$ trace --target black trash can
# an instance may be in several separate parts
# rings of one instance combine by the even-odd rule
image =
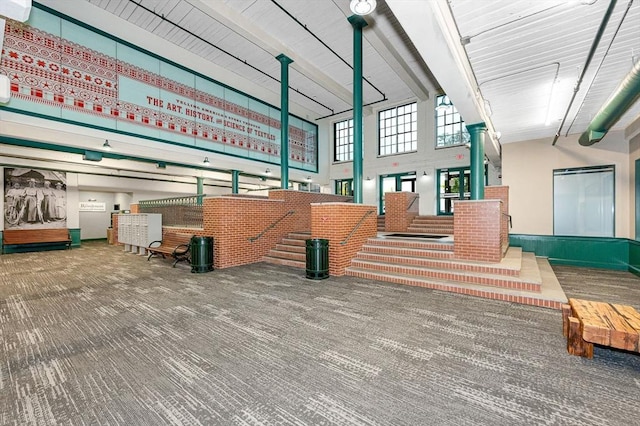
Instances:
[[[213,237],[197,236],[193,236],[190,243],[191,259],[191,273],[201,273],[208,272],[213,270]]]
[[[308,239],[306,242],[306,278],[318,280],[329,278],[329,241],[326,239]]]

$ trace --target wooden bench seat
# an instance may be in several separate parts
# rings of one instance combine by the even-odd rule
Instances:
[[[163,235],[163,239],[161,240],[151,242],[147,248],[149,253],[147,261],[148,260],[155,256],[160,256],[164,259],[166,254],[175,260],[172,265],[174,267],[178,262],[183,261],[190,262],[190,241],[193,235],[192,234],[173,232],[168,232]]]
[[[567,340],[567,349],[570,354],[591,358],[593,357],[593,344],[605,346],[640,353],[640,314],[631,306],[591,301],[579,299],[569,299],[569,304],[563,305],[563,332]]]
[[[5,229],[3,232],[3,252],[9,247],[17,249],[14,251],[36,251],[39,249],[49,250],[47,249],[70,249],[72,241],[70,235],[69,230],[65,228],[57,228],[53,229]]]

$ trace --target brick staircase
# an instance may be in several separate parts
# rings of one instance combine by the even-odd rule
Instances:
[[[453,235],[454,231],[454,221],[453,216],[438,216],[432,215],[430,216],[416,216],[408,228],[408,233],[418,233],[434,235]]]
[[[310,232],[303,232],[301,231],[288,234],[279,244],[266,255],[262,259],[264,262],[301,268],[306,268],[306,240],[310,238]]]
[[[447,238],[422,241],[418,238],[401,238],[379,237],[369,239],[347,269],[347,275],[390,282],[398,284],[411,285],[493,299],[558,309],[567,299],[546,259],[538,258],[532,253],[523,252],[520,248],[510,247],[501,263],[488,263],[454,260],[453,255],[453,242]]]
[[[377,218],[377,231],[380,232],[385,232],[385,215],[378,215]]]

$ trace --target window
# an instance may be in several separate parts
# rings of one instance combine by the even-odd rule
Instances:
[[[335,185],[335,194],[339,195],[348,196],[353,196],[353,179],[346,179],[342,180],[336,180]]]
[[[466,144],[470,142],[470,136],[466,128],[465,123],[455,107],[446,95],[441,95],[436,98],[436,148],[447,147]]]
[[[349,119],[347,120],[341,121],[334,124],[334,161],[353,161],[353,156],[354,145],[353,138],[353,119]]]
[[[379,128],[379,155],[387,155],[417,151],[417,102],[397,107],[396,107],[379,112],[378,118]]]
[[[554,170],[554,207],[554,235],[587,236],[614,237],[614,166],[597,166],[599,167],[578,168]]]

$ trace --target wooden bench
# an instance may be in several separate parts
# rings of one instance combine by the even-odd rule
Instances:
[[[163,235],[163,239],[161,240],[151,242],[147,248],[149,254],[147,260],[155,256],[162,256],[164,259],[166,254],[170,256],[174,259],[172,266],[174,267],[178,262],[183,261],[190,262],[190,241],[193,235],[192,234],[173,232],[168,232]]]
[[[53,229],[5,229],[3,232],[3,250],[5,253],[7,248],[17,249],[11,251],[36,251],[39,249],[45,250],[54,249],[70,249],[72,241],[68,229],[64,228],[57,228]]]
[[[591,358],[593,357],[593,348],[594,344],[640,353],[640,314],[631,306],[584,300],[571,298],[568,304],[564,304],[562,308],[563,322],[563,332],[567,340],[567,349],[570,354]]]

